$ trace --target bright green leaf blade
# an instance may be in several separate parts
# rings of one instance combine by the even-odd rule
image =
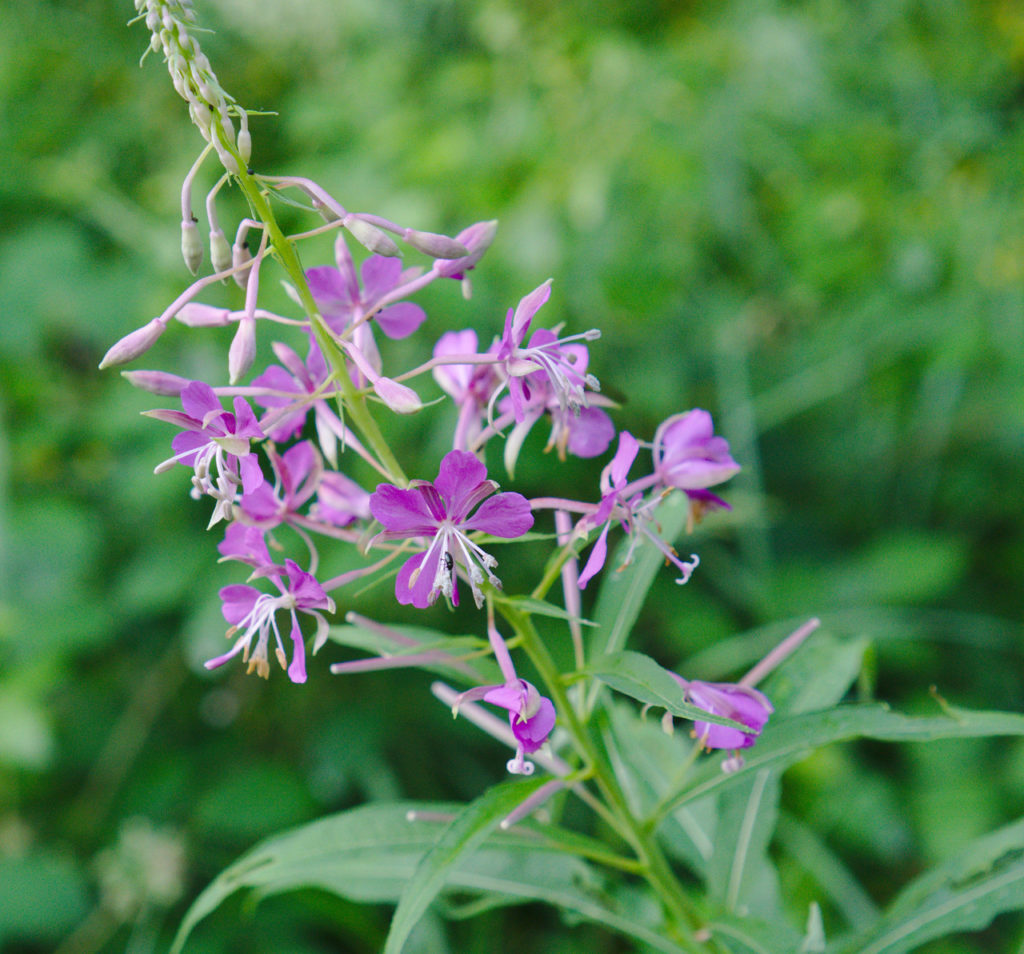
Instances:
[[[648,705],[663,708],[680,718],[717,724],[749,732],[747,727],[733,720],[713,714],[684,701],[685,691],[670,673],[649,656],[633,651],[626,650],[598,658],[584,671],[620,692]]]
[[[561,607],[546,601],[526,596],[518,596],[508,597],[500,595],[495,598],[496,603],[510,606],[522,613],[537,615],[569,621],[574,620],[584,626],[595,627],[596,623],[571,614]]]
[[[929,940],[953,933],[983,929],[1000,912],[1024,908],[1024,821],[1018,821],[974,842],[966,851],[915,880],[902,891],[875,927],[846,950],[850,954],[902,954],[915,949]]]
[[[696,774],[696,783],[662,801],[658,811],[659,817],[686,803],[736,784],[761,768],[788,765],[800,760],[816,748],[830,743],[864,737],[888,741],[927,741],[944,738],[1008,735],[1024,735],[1024,716],[1013,713],[962,710],[950,707],[946,715],[911,717],[893,711],[883,705],[852,705],[768,722],[755,746],[744,753],[745,766],[741,769],[728,774],[721,772],[716,760]]]
[[[384,949],[384,954],[399,954],[414,926],[430,904],[443,888],[449,872],[466,856],[482,843],[497,824],[526,798],[550,780],[544,775],[525,780],[516,778],[493,787],[464,808],[418,865],[412,879],[403,892],[394,915]]]

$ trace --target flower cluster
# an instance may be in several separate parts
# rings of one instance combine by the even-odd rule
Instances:
[[[101,366],[123,366],[151,350],[174,322],[190,329],[233,328],[224,385],[148,370],[125,372],[132,384],[181,403],[147,413],[180,429],[158,473],[180,464],[192,470],[192,496],[214,501],[210,525],[224,524],[220,555],[249,568],[249,580],[220,591],[232,647],[206,664],[212,669],[239,655],[257,675],[268,677],[270,648],[293,683],[307,680],[307,655],[325,646],[340,590],[354,583],[394,575],[395,601],[425,611],[440,600],[456,608],[467,586],[476,608],[487,612],[487,651],[500,666],[502,681],[487,682],[452,649],[408,646],[400,633],[387,636],[399,652],[332,666],[334,672],[444,662],[474,683],[455,696],[454,709],[486,703],[506,710],[515,753],[509,771],[527,773],[559,720],[555,701],[518,674],[494,618],[507,605],[493,543],[553,535],[528,532],[552,514],[568,615],[581,669],[585,652],[578,638],[580,591],[604,570],[616,527],[627,537],[621,568],[641,544],[657,547],[685,584],[700,561],[680,557],[658,526],[655,508],[670,493],[687,496],[692,522],[727,503],[711,491],[740,470],[706,410],[692,408],[665,419],[647,443],[616,427],[591,368],[589,346],[601,336],[595,328],[568,334],[543,318],[553,294],[550,278],[525,294],[503,317],[483,315],[473,327],[431,336],[428,315],[412,298],[432,282],[459,283],[468,299],[469,278],[496,236],[495,222],[473,223],[453,237],[406,227],[371,213],[352,213],[319,184],[305,178],[263,176],[248,168],[247,114],[221,89],[191,33],[192,13],[187,0],[137,0],[138,7],[207,144],[183,181],[184,263],[195,274],[201,262],[191,195],[207,157],[215,153],[225,170],[205,199],[213,273],[196,279],[163,313],[121,339],[107,352]],[[596,482],[576,499],[522,496],[487,477],[497,445],[510,481],[529,432],[544,419],[548,425],[547,449],[582,458],[600,458],[618,443]],[[698,721],[697,735],[703,747],[739,750],[753,744],[772,708],[755,688],[680,681],[686,700],[708,713],[747,726],[747,731]],[[424,400],[423,389],[436,385],[444,393],[451,436],[446,454],[408,468],[387,440],[386,415],[423,413],[439,402]],[[236,184],[259,218],[242,218],[230,248],[217,220],[219,192],[227,181]],[[282,314],[261,307],[261,276],[270,261],[279,262],[295,310]],[[284,238],[272,212],[278,201],[305,207],[319,221]],[[205,288],[231,277],[245,293],[239,309],[199,301]],[[302,268],[295,250],[333,234],[333,263]],[[401,339],[421,343],[423,358],[416,366],[396,366],[388,342]],[[330,560],[324,541],[349,546],[348,570],[332,576],[319,568]],[[273,362],[257,367],[259,336],[268,335]],[[576,563],[581,540],[592,543],[581,571]],[[406,265],[402,246],[421,262]]]

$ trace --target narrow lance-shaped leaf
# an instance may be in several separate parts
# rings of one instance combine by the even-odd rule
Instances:
[[[584,671],[610,686],[614,689],[645,704],[665,709],[673,715],[690,720],[706,722],[749,731],[747,727],[733,720],[712,713],[684,701],[685,691],[673,675],[650,657],[638,652],[627,650],[603,656],[593,662]]]
[[[497,824],[526,798],[549,780],[545,775],[526,780],[520,779],[505,782],[490,789],[465,808],[456,818],[422,859],[399,901],[384,948],[384,954],[399,954],[413,928],[429,905],[443,888],[448,874],[462,859],[482,843]]]
[[[890,741],[929,741],[943,738],[1024,735],[1024,714],[966,710],[950,707],[943,715],[914,717],[895,712],[883,705],[852,705],[770,721],[755,746],[744,753],[744,767],[732,773],[722,773],[715,764],[696,771],[694,783],[664,799],[655,814],[660,818],[681,805],[736,784],[761,768],[788,765],[798,761],[816,748],[830,743],[864,737]]]
[[[873,929],[845,950],[850,954],[904,954],[932,939],[952,933],[982,929],[1000,912],[1024,908],[1024,821],[1018,821],[976,840],[956,857],[921,876],[903,890]]]

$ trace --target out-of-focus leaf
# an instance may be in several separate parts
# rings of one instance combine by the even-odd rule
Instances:
[[[901,892],[874,928],[843,949],[848,954],[900,954],[916,949],[927,941],[951,933],[985,928],[998,913],[1024,907],[1024,821],[1018,821],[976,841],[966,850],[950,861],[922,875]]]
[[[372,804],[311,823],[265,841],[219,875],[192,904],[180,927],[171,952],[178,954],[196,925],[236,891],[249,890],[261,897],[306,887],[318,888],[357,902],[396,902],[424,857],[437,843],[446,829],[429,817],[450,818],[464,806],[446,803]],[[492,834],[476,852],[449,870],[445,889],[486,899],[487,906],[533,900],[549,903],[576,917],[598,923],[668,954],[679,954],[680,949],[661,932],[656,915],[643,917],[612,902],[594,868],[527,830],[523,835],[516,831]],[[409,821],[409,812],[418,812],[421,820]]]
[[[77,866],[64,856],[48,851],[37,851],[24,856],[0,859],[0,948],[7,939],[22,939],[40,942],[56,941],[84,917],[88,909],[88,897],[85,878]]]
[[[54,743],[51,725],[43,708],[21,694],[0,688],[0,763],[36,770],[42,769],[48,766],[53,757]]]

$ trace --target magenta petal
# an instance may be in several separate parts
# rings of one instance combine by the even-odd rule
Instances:
[[[293,611],[292,617],[293,623],[291,631],[291,637],[294,646],[292,662],[286,672],[293,683],[304,683],[307,679],[305,664],[305,648],[300,628]]]
[[[438,477],[434,485],[446,502],[449,517],[458,523],[465,515],[464,503],[473,492],[486,478],[486,467],[474,454],[467,451],[453,450],[446,454],[441,463]]]
[[[264,436],[257,419],[251,407],[243,397],[235,397],[234,401],[235,419],[235,426],[232,432],[236,437],[245,437],[253,439],[260,439]]]
[[[178,434],[172,439],[171,443],[175,456],[182,455],[179,459],[180,463],[189,466],[194,466],[195,456],[185,453],[191,451],[198,451],[211,443],[210,438],[201,432],[197,431],[185,431]]]
[[[568,452],[579,458],[590,458],[602,455],[607,449],[615,435],[615,427],[609,415],[599,408],[585,407],[580,409],[577,417],[569,422],[569,433],[567,446]]]
[[[374,320],[389,339],[399,339],[407,337],[415,332],[427,317],[425,312],[420,306],[407,302],[403,302],[386,307],[375,316]]]
[[[400,258],[377,255],[372,255],[364,261],[361,267],[361,275],[363,286],[363,300],[368,305],[378,298],[390,291],[399,283],[402,269],[402,263]]]
[[[243,494],[241,506],[244,513],[255,520],[264,521],[276,518],[281,504],[268,484],[264,481],[253,492]]]
[[[260,375],[252,380],[252,386],[295,395],[302,393],[299,388],[296,380],[288,371],[277,365],[271,365]],[[274,395],[254,395],[253,400],[259,405],[265,407],[274,407],[285,406],[293,402],[294,397]]]
[[[547,740],[556,722],[556,714],[552,701],[542,696],[538,711],[530,718],[521,722],[515,714],[510,713],[510,723],[513,734],[522,746],[525,753],[529,754],[540,748]]]
[[[746,732],[719,725],[699,722],[695,723],[697,738],[705,738],[704,745],[708,748],[740,749],[751,747],[774,709],[764,694],[752,688],[730,684],[706,683],[690,681],[687,692],[691,703],[706,711],[732,719],[748,726],[750,731]]]
[[[414,489],[401,489],[389,484],[380,484],[369,498],[370,514],[388,530],[410,536],[435,535],[437,527],[437,520],[431,511],[426,498]]]
[[[313,297],[325,317],[343,317],[347,319],[354,303],[353,298],[342,274],[338,269],[326,265],[306,270],[306,279]]]
[[[610,471],[613,487],[620,488],[625,484],[628,472],[637,455],[639,448],[639,444],[635,437],[625,430],[619,433],[619,443],[617,451],[610,465]]]
[[[264,476],[260,468],[259,461],[255,454],[250,454],[240,458],[240,468],[243,490],[245,494],[253,493],[264,481]]]
[[[424,566],[425,553],[415,555],[407,560],[399,572],[396,581],[396,599],[403,605],[411,604],[416,607],[422,609],[429,607],[438,594],[432,590],[440,555],[439,547],[432,551],[430,561]],[[414,572],[422,568],[415,580],[411,580]]]
[[[182,405],[185,412],[191,417],[201,422],[211,410],[223,411],[222,405],[211,387],[203,381],[192,381],[181,392]]]
[[[219,590],[219,596],[222,602],[222,612],[227,622],[233,625],[240,625],[251,612],[256,601],[261,595],[260,591],[252,587],[242,584],[231,584]]]
[[[578,583],[580,590],[584,589],[586,585],[603,567],[606,561],[607,553],[607,537],[611,523],[606,523],[603,528],[589,555],[587,562],[579,576]]]
[[[504,492],[491,497],[483,502],[472,517],[465,521],[463,525],[466,529],[483,531],[494,536],[511,539],[523,535],[533,527],[534,519],[529,502],[521,494],[514,492]]]

